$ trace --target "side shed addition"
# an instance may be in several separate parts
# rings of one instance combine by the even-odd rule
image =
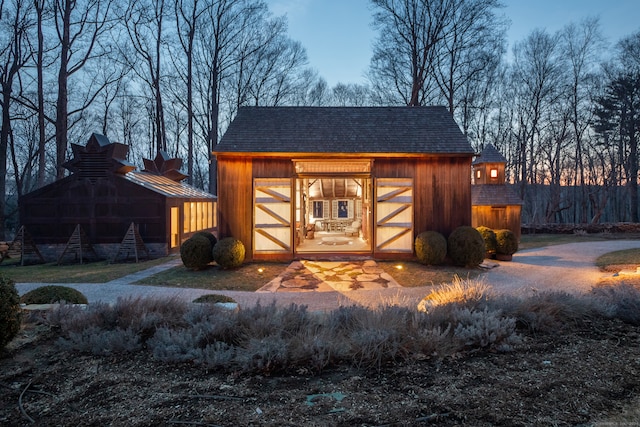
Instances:
[[[185,176],[179,172],[181,159],[171,159],[164,153],[159,153],[155,160],[145,160],[145,171],[139,172],[125,160],[128,152],[128,146],[118,143],[112,143],[104,136],[93,133],[85,146],[72,144],[74,158],[65,164],[71,175],[25,195],[19,201],[21,223],[29,232],[45,257],[54,259],[61,246],[67,242],[79,223],[94,247],[106,257],[112,256],[117,250],[131,223],[135,223],[143,240],[153,255],[158,256],[178,251],[181,243],[198,230],[216,231],[217,201],[215,196],[180,182]]]
[[[447,235],[459,225],[471,225],[471,186],[470,177],[473,149],[445,107],[242,107],[214,151],[218,169],[219,231],[221,237],[234,236],[246,244],[248,259],[287,259],[337,254],[394,258],[412,257],[414,237],[422,231],[435,230]]]
[[[494,229],[509,229],[515,234],[519,242],[521,233],[521,209],[523,202],[514,189],[506,184],[505,173],[506,159],[493,145],[488,144],[477,158],[473,161],[473,170],[474,184],[472,188],[472,226],[476,227],[483,226]]]

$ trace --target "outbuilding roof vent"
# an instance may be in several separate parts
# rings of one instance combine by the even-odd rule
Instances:
[[[178,170],[182,167],[182,159],[178,158],[170,158],[166,152],[160,150],[153,161],[149,159],[143,159],[144,164],[144,168],[143,172],[146,172],[166,177],[174,181],[179,182],[189,177]]]
[[[125,174],[135,169],[135,166],[128,162],[126,159],[129,147],[120,143],[111,143],[107,137],[99,134],[93,133],[89,139],[85,147],[77,144],[71,144],[72,150],[74,157],[62,165],[73,174],[78,174],[82,177],[94,180],[105,177],[112,173]]]

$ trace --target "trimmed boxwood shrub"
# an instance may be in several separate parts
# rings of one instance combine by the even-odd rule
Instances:
[[[195,236],[200,236],[204,237],[208,239],[211,245],[211,251],[217,242],[217,240],[216,236],[209,232],[205,231],[199,231],[195,233],[194,233],[192,237]]]
[[[87,304],[88,302],[86,297],[79,291],[73,288],[57,285],[41,286],[28,292],[21,297],[21,302],[25,304],[49,304],[65,302],[71,304]]]
[[[435,231],[427,231],[421,233],[416,237],[414,247],[415,245],[416,256],[421,263],[427,265],[439,265],[445,260],[447,252],[447,242],[443,235]]]
[[[20,329],[22,313],[20,306],[20,299],[13,280],[0,276],[0,348],[2,348],[12,340],[18,333]]]
[[[224,269],[240,267],[245,259],[245,247],[241,241],[232,237],[228,237],[222,239],[217,242],[213,249],[213,257],[215,262]]]
[[[204,268],[213,261],[212,248],[210,241],[207,237],[195,234],[184,242],[183,242],[180,248],[180,253],[182,261],[186,268],[196,270]]]
[[[496,237],[497,246],[496,253],[504,255],[511,255],[518,251],[518,242],[516,236],[511,230],[505,229],[495,231]]]
[[[495,232],[491,229],[484,226],[480,226],[476,228],[481,235],[485,243],[485,249],[487,254],[496,254],[497,245],[496,236]]]
[[[454,264],[460,266],[469,267],[473,267],[477,266],[483,262],[486,250],[484,241],[478,230],[470,226],[460,226],[453,231],[447,240],[448,244],[448,253]]]

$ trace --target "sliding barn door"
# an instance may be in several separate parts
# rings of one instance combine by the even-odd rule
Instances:
[[[254,253],[290,253],[292,241],[292,226],[291,222],[292,214],[291,198],[292,188],[290,179],[256,179],[254,181],[254,222],[253,227]]]
[[[404,179],[378,178],[376,182],[376,206],[375,210],[376,228],[376,252],[413,252],[413,180],[409,178]]]

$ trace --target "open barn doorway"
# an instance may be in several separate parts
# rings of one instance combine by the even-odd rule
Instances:
[[[368,255],[372,254],[372,216],[371,177],[361,173],[357,175],[345,174],[319,174],[297,177],[296,182],[296,204],[295,208],[296,228],[295,251],[297,255],[303,256],[313,254],[326,255],[342,253],[348,253]],[[337,167],[329,162],[322,162],[326,169],[334,169]]]

